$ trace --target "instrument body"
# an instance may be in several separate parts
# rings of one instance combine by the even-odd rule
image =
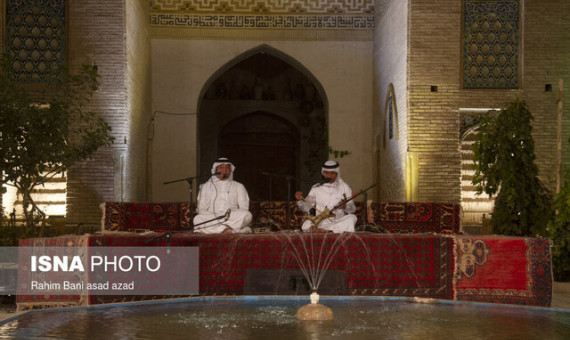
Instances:
[[[377,185],[373,184],[365,189],[358,192],[359,193],[353,194],[349,199],[345,195],[343,200],[331,209],[327,207],[313,217],[309,217],[309,221],[310,220],[314,227],[317,227],[319,223],[323,220],[332,216],[334,211],[345,205],[350,201],[359,196],[363,194]],[[308,204],[314,209],[318,212],[318,210],[316,207],[303,197],[301,195],[301,199]]]
[[[328,208],[325,208],[324,210],[317,215],[313,216],[310,216],[309,219],[311,222],[315,227],[323,220],[330,217],[332,213],[331,212]]]

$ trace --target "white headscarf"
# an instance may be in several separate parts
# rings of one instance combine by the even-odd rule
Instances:
[[[321,185],[330,186],[336,186],[340,184],[338,183],[343,183],[343,181],[340,174],[340,169],[339,164],[337,161],[331,160],[327,160],[323,165],[321,169],[321,173],[324,177],[324,171],[328,171],[335,172],[337,173],[337,177],[334,183],[327,182]]]
[[[214,162],[211,170],[212,176],[216,177],[218,176],[214,175],[218,166],[224,164],[229,164],[231,167],[231,172],[229,178],[229,180],[233,180],[233,174],[235,170],[235,166],[230,162],[228,158],[222,157],[220,158],[219,158]]]
[[[338,174],[337,178],[340,178],[340,172],[339,163],[333,160],[329,160],[325,162],[322,167],[321,172],[324,176],[324,171],[330,171],[335,172]]]

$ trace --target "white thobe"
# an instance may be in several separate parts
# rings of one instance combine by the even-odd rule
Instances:
[[[328,183],[321,185],[314,185],[305,199],[317,208],[317,215],[327,208],[331,211],[341,200],[352,196],[351,188],[338,176],[334,183]],[[357,210],[353,200],[348,201],[345,208],[332,211],[332,216],[324,219],[319,223],[318,228],[329,230],[337,233],[350,232],[354,232],[357,218],[353,213]],[[307,212],[312,208],[307,202],[300,200],[296,203],[300,209]],[[302,231],[309,231],[313,224],[310,220],[306,220],[302,226]]]
[[[193,220],[195,227],[194,232],[213,234],[211,233],[220,233],[229,227],[236,233],[244,232],[247,226],[251,223],[252,215],[249,211],[249,196],[244,186],[240,183],[229,179],[225,180],[221,180],[216,177],[212,177],[212,179],[201,185],[199,190],[198,197],[197,214]],[[223,216],[231,209],[229,218],[226,220]],[[216,219],[207,223],[203,222],[214,219]],[[214,218],[221,216],[223,217],[218,219]],[[205,223],[198,226],[195,225]]]

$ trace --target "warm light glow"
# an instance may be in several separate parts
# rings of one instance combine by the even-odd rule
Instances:
[[[406,200],[409,202],[418,202],[419,190],[418,184],[419,182],[419,178],[418,174],[419,170],[418,161],[418,152],[407,152],[406,163]]]
[[[63,181],[55,181],[49,182],[42,186],[37,187],[32,196],[39,208],[45,213],[47,217],[52,216],[66,216],[66,194],[67,184],[65,180]],[[23,220],[23,208],[21,202],[21,195],[18,195],[17,190],[14,186],[9,185],[5,185],[6,191],[2,196],[3,212],[6,217],[9,218],[10,214],[15,210],[17,220]]]
[[[16,202],[17,198],[17,191],[15,187],[11,186],[4,186],[6,189],[6,193],[4,193],[2,197],[2,201],[4,212],[4,213],[7,217],[13,211],[15,202]],[[21,214],[21,210],[19,213]]]

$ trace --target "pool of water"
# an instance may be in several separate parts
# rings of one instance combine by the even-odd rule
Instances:
[[[297,321],[296,316],[297,309],[308,302],[308,297],[278,297],[274,298],[252,297],[222,298],[208,297],[162,302],[60,309],[52,311],[29,312],[13,319],[0,323],[0,339],[22,338],[69,339],[245,339],[412,339],[570,339],[570,311],[541,308],[527,308],[497,305],[461,303],[416,303],[408,299],[370,298],[333,298],[321,297],[321,303],[330,307],[334,314],[334,321]]]

